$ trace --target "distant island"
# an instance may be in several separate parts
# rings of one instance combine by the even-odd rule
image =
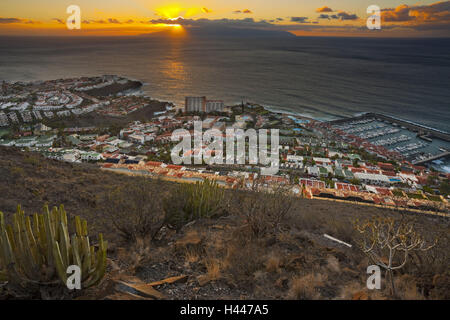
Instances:
[[[234,39],[244,38],[295,38],[295,35],[287,31],[277,30],[244,28],[232,27],[218,27],[198,28],[193,27],[191,28],[186,28],[185,31],[188,35],[197,38],[209,38],[213,37],[228,38],[236,38]],[[139,35],[142,37],[166,37],[172,34],[171,31],[164,31],[162,32],[147,33]]]

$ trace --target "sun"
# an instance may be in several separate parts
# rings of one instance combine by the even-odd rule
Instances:
[[[162,17],[167,19],[174,20],[180,17],[183,18],[183,14],[187,11],[181,7],[177,5],[168,5],[159,8],[156,10],[156,14]]]
[[[166,19],[188,18],[204,13],[203,8],[204,7],[183,7],[182,5],[178,4],[170,4],[157,8],[155,11],[156,15]]]

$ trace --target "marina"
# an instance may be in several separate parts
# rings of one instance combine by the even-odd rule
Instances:
[[[333,129],[342,132],[349,137],[357,138],[367,142],[376,147],[384,148],[389,152],[397,153],[403,158],[415,164],[423,164],[447,156],[450,149],[450,136],[448,133],[436,130],[402,120],[383,115],[371,113],[367,113],[358,117],[331,121],[330,123]]]

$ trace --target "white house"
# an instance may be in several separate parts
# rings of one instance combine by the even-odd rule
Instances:
[[[95,152],[85,152],[81,154],[81,160],[84,161],[96,161],[103,160],[104,158],[102,154]]]

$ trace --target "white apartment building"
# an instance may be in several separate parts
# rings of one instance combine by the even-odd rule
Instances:
[[[224,108],[224,102],[221,100],[207,100],[206,103],[206,110],[204,110],[208,113],[211,112],[223,112]]]

